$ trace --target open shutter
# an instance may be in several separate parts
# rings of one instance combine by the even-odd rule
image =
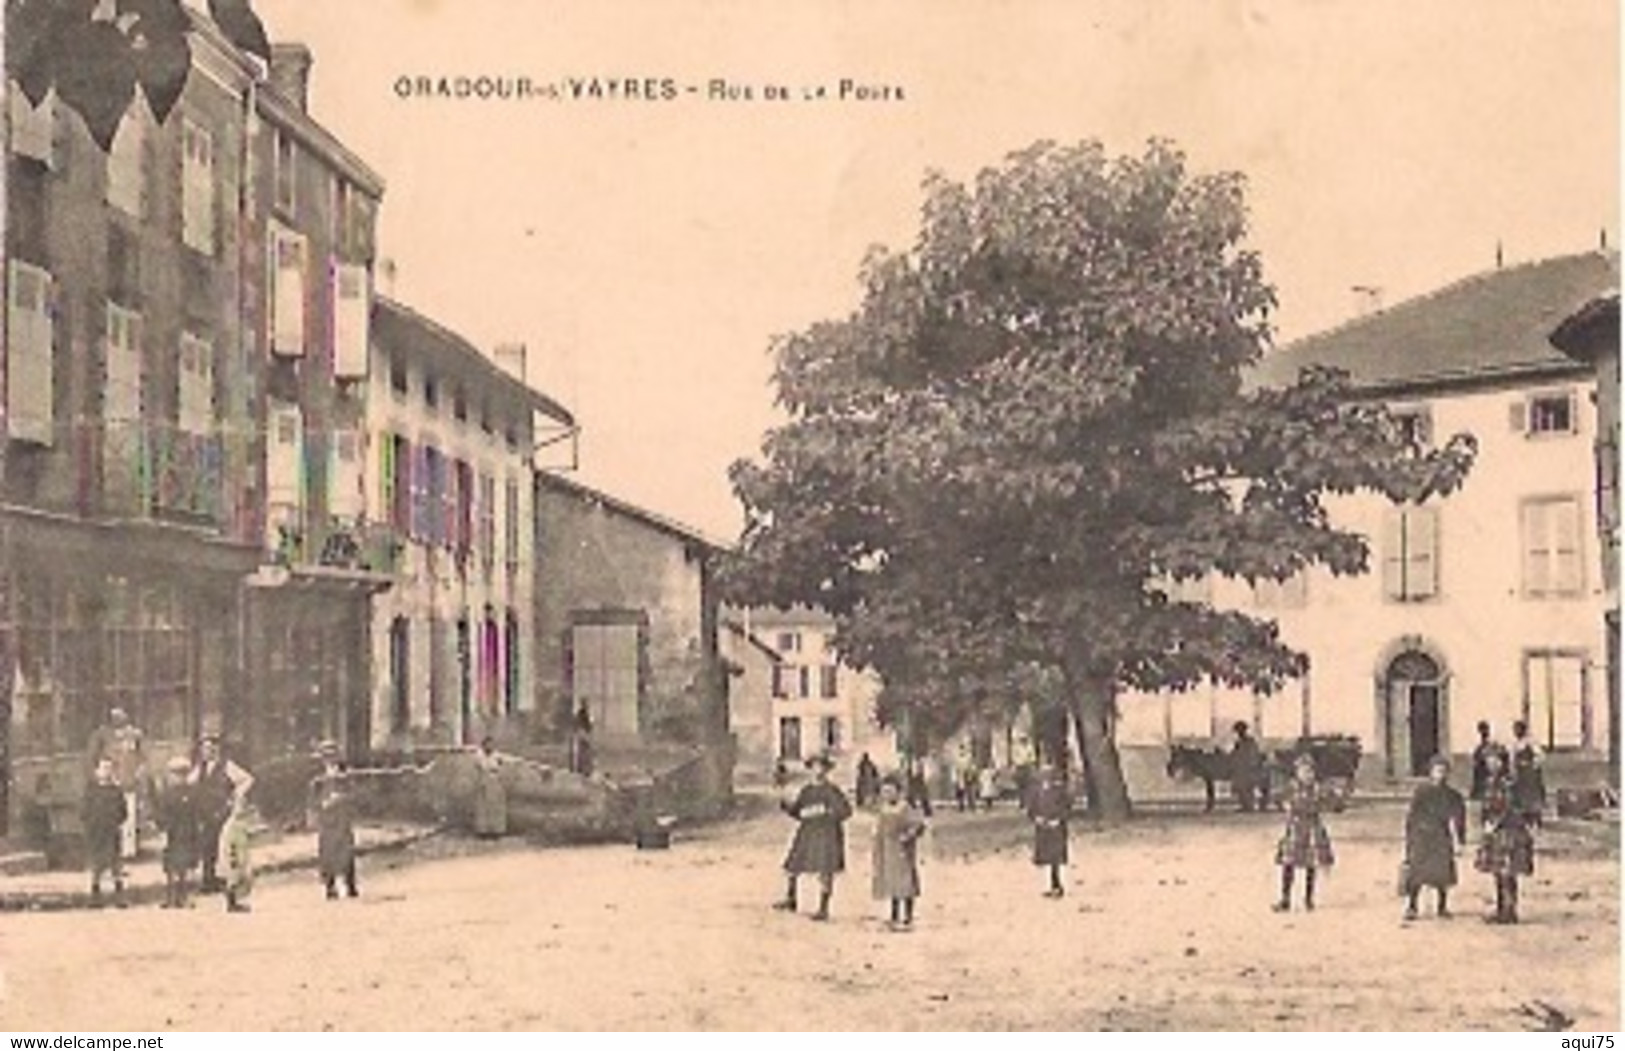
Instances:
[[[14,439],[51,446],[54,436],[54,331],[52,317],[52,279],[48,272],[15,260],[10,267],[10,307],[7,318],[8,339],[6,402],[9,435]]]
[[[1583,658],[1572,654],[1553,656],[1550,663],[1552,680],[1550,688],[1551,724],[1548,746],[1556,748],[1580,748],[1588,745],[1585,693],[1585,666]]]
[[[1551,548],[1551,590],[1559,594],[1574,594],[1580,591],[1583,583],[1581,567],[1579,502],[1575,500],[1562,500],[1547,505]]]
[[[365,266],[336,262],[333,268],[334,300],[334,338],[333,357],[335,377],[342,380],[362,379],[367,375],[370,332],[369,275]]]
[[[1528,594],[1536,596],[1549,594],[1553,586],[1551,547],[1552,541],[1548,510],[1550,505],[1540,502],[1530,502],[1523,505],[1523,534],[1524,588]]]
[[[1517,397],[1509,406],[1509,424],[1511,432],[1523,434],[1529,431],[1529,403],[1525,397]]]
[[[1382,580],[1383,594],[1386,599],[1397,601],[1405,598],[1405,581],[1406,559],[1405,555],[1404,510],[1397,507],[1391,507],[1384,510],[1381,539]]]
[[[305,242],[301,236],[278,230],[272,238],[273,264],[273,320],[272,347],[276,354],[288,357],[302,357],[305,351]]]
[[[379,452],[378,498],[373,517],[377,521],[394,523],[394,510],[396,497],[395,482],[395,439],[391,434],[386,433],[380,436]]]
[[[329,466],[329,487],[328,504],[330,513],[337,517],[353,520],[361,518],[364,511],[359,433],[351,428],[334,433]]]
[[[1431,598],[1438,593],[1438,515],[1436,507],[1415,507],[1407,510],[1405,517],[1406,597],[1413,600]]]

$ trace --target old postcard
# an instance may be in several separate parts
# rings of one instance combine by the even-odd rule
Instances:
[[[1539,1031],[1580,1036],[1620,1029],[1618,718],[1620,11],[1607,0],[811,1],[807,0],[8,0],[5,13],[4,334],[0,391],[0,1028],[38,1034],[312,1031]]]

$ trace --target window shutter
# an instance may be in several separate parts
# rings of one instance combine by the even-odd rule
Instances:
[[[1561,500],[1546,505],[1549,515],[1549,532],[1551,548],[1551,591],[1560,594],[1574,594],[1579,592],[1583,585],[1580,554],[1580,523],[1579,504],[1577,500]]]
[[[56,141],[55,121],[56,99],[54,91],[48,94],[37,107],[31,105],[14,81],[9,87],[12,153],[43,163],[48,169],[56,166]]]
[[[1549,505],[1541,502],[1530,502],[1523,506],[1524,589],[1528,594],[1537,596],[1549,594],[1553,585],[1551,566],[1551,546],[1552,542],[1548,512]]]
[[[1418,507],[1408,509],[1405,520],[1406,578],[1406,597],[1413,600],[1431,598],[1438,593],[1438,515],[1436,507]]]
[[[1556,748],[1573,748],[1588,747],[1585,671],[1584,659],[1574,654],[1553,655],[1550,662],[1551,674],[1550,694],[1551,722],[1548,746]]]
[[[367,375],[370,334],[369,274],[365,266],[335,262],[333,269],[334,296],[334,341],[333,356],[335,377],[342,380],[362,379]]]
[[[1526,398],[1518,398],[1509,405],[1509,418],[1510,430],[1516,433],[1527,433],[1529,429],[1529,404]]]
[[[14,439],[48,446],[54,442],[54,361],[51,275],[37,267],[14,261],[10,269],[10,307],[7,320],[8,342],[6,400],[9,434]]]
[[[1568,425],[1566,433],[1575,434],[1580,433],[1580,402],[1576,391],[1571,390],[1567,393],[1568,405],[1568,411],[1567,415]]]
[[[299,508],[302,504],[303,446],[302,417],[298,407],[281,407],[271,412],[272,432],[268,450],[267,490],[270,503]]]
[[[353,428],[336,431],[333,439],[329,469],[329,490],[328,503],[330,514],[352,520],[361,518],[364,509],[359,434]]]
[[[305,242],[297,235],[278,230],[272,237],[273,265],[273,351],[281,356],[300,357],[305,354]]]
[[[395,524],[394,510],[396,497],[395,482],[395,438],[386,432],[381,437],[379,445],[378,505],[374,511],[376,520]]]
[[[1403,508],[1391,507],[1384,510],[1381,541],[1382,576],[1383,596],[1390,600],[1402,600],[1405,596],[1405,573],[1406,567],[1404,526],[1405,514]]]

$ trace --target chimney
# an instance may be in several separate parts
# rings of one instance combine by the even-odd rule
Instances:
[[[493,354],[496,364],[522,383],[528,383],[527,356],[527,346],[523,343],[505,343],[496,345]]]
[[[312,51],[305,45],[298,43],[278,43],[271,47],[270,78],[275,90],[297,106],[300,111],[307,111],[309,82],[313,59]]]

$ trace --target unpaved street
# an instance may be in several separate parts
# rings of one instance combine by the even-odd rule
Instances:
[[[627,847],[533,850],[515,845],[473,856],[365,867],[360,901],[325,903],[312,876],[265,881],[250,916],[225,916],[214,898],[183,914],[154,909],[0,916],[0,1030],[347,1029],[1520,1029],[1534,1024],[1519,1006],[1541,999],[1573,1017],[1579,1032],[1619,1028],[1617,850],[1603,834],[1549,830],[1519,928],[1480,923],[1487,887],[1464,860],[1457,919],[1401,925],[1394,885],[1401,809],[1389,804],[1329,818],[1340,859],[1314,914],[1273,915],[1275,816],[1142,818],[1124,829],[1076,831],[1069,897],[1045,901],[1016,814],[939,815],[916,932],[888,934],[868,896],[867,824],[855,821],[832,924],[770,912],[789,821],[771,814],[697,833],[667,852],[639,853]]]

